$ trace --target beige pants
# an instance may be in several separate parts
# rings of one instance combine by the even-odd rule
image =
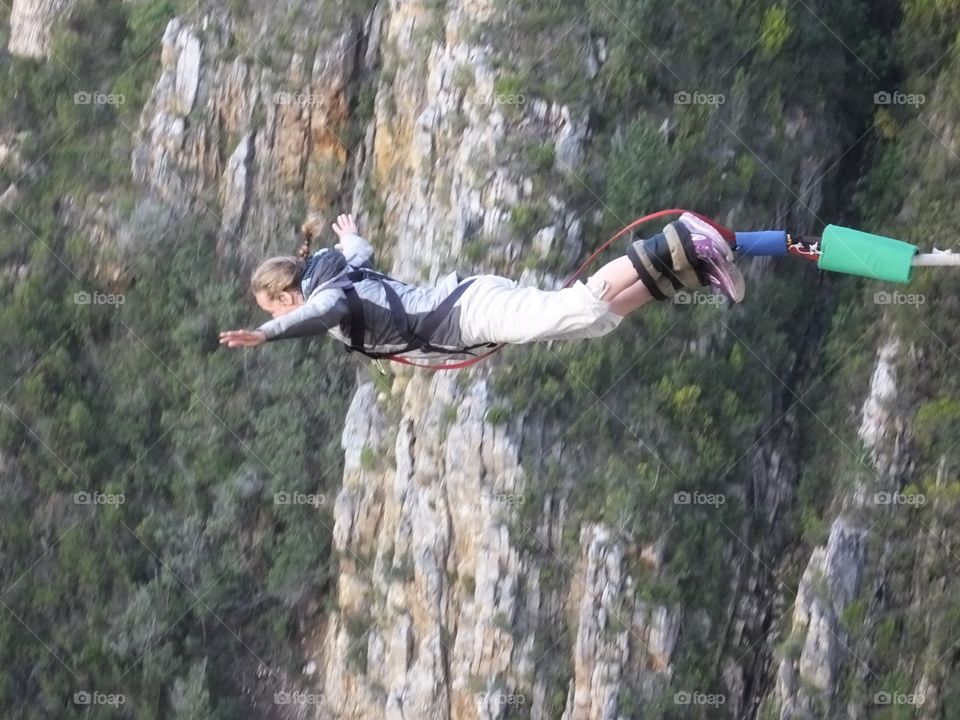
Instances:
[[[482,275],[477,277],[459,300],[462,341],[467,345],[490,343],[524,343],[546,340],[568,340],[600,337],[614,330],[624,318],[610,311],[608,302],[600,299],[606,289],[603,281],[591,277],[587,285],[579,280],[567,288],[551,291],[522,286],[510,279],[494,275]]]

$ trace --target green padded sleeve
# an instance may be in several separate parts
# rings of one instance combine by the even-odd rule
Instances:
[[[894,239],[829,224],[824,231],[821,242],[821,256],[817,265],[824,270],[839,272],[899,283],[908,283],[911,274],[913,256],[919,251],[916,246]]]

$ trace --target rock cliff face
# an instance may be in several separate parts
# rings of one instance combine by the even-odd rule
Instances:
[[[679,609],[630,602],[634,584],[625,567],[623,543],[606,527],[583,528],[581,560],[570,588],[541,589],[538,567],[522,557],[507,521],[524,486],[515,434],[484,420],[490,404],[484,377],[412,374],[397,379],[392,399],[378,398],[371,384],[360,386],[348,413],[344,432],[345,482],[336,504],[335,541],[343,559],[337,590],[338,612],[330,617],[325,640],[307,661],[322,664],[326,709],[336,717],[501,717],[514,706],[528,704],[534,717],[599,718],[614,712],[625,672],[651,696],[662,683],[679,630]],[[330,211],[337,199],[329,190],[350,173],[356,173],[354,203],[362,203],[364,187],[382,187],[383,218],[373,218],[360,206],[360,218],[389,229],[396,276],[432,280],[447,269],[472,237],[501,238],[511,208],[531,193],[531,180],[500,167],[496,159],[509,128],[494,100],[494,75],[487,48],[468,42],[469,31],[491,11],[485,3],[455,4],[443,12],[411,2],[378,5],[362,29],[349,25],[309,61],[294,54],[287,69],[278,74],[242,59],[224,60],[231,24],[205,20],[197,27],[175,18],[164,32],[161,75],[144,110],[133,165],[135,179],[172,205],[203,210],[205,189],[218,187],[224,247],[263,251],[242,238],[269,237],[293,211],[283,193],[303,188],[310,210]],[[540,102],[525,122],[545,139],[555,139],[568,163],[576,161],[587,135],[585,121]],[[359,148],[346,148],[342,138],[357,81],[380,62],[392,70],[375,79],[375,102]],[[581,224],[558,198],[551,198],[554,215],[538,234],[534,248],[545,255],[558,242],[572,258],[580,251]],[[537,664],[558,644],[571,649],[571,676],[559,689]],[[547,550],[558,543],[563,508],[545,508],[537,539]],[[491,260],[511,261],[527,249],[500,243],[490,249]],[[371,448],[380,461],[373,469],[362,460]]]
[[[334,544],[340,556],[334,610],[305,637],[303,686],[321,693],[324,702],[297,717],[457,719],[523,717],[547,720],[613,720],[657,712],[670,697],[676,655],[685,635],[697,636],[709,623],[678,603],[652,601],[642,591],[643,578],[661,571],[664,546],[638,547],[619,529],[594,521],[577,528],[571,554],[567,498],[559,491],[534,510],[532,527],[518,523],[518,507],[527,501],[524,462],[541,451],[544,420],[518,413],[505,422],[494,411],[489,365],[459,374],[398,370],[391,384],[361,382],[347,411],[343,434],[344,482],[335,504]],[[133,177],[143,191],[135,213],[175,208],[168,232],[195,213],[217,216],[220,253],[255,260],[268,252],[292,250],[292,228],[306,212],[357,211],[395,276],[425,283],[436,279],[482,242],[485,267],[518,267],[521,256],[555,256],[569,264],[584,248],[583,219],[557,194],[544,198],[549,211],[531,237],[518,240],[508,226],[512,210],[533,198],[533,177],[502,161],[512,133],[523,132],[555,147],[557,165],[576,172],[592,143],[589,115],[533,98],[516,113],[496,102],[498,71],[492,49],[473,31],[497,13],[496,0],[389,0],[359,18],[328,24],[311,54],[309,23],[295,33],[291,49],[265,57],[252,21],[219,14],[171,20],[164,33],[157,79],[141,116],[131,160]],[[825,543],[803,553],[781,528],[801,475],[796,411],[777,400],[769,435],[750,452],[748,485],[754,513],[772,529],[753,549],[730,541],[730,594],[726,629],[715,655],[729,716],[794,718],[861,717],[859,710],[838,708],[835,690],[842,676],[870,670],[848,636],[844,619],[872,573],[871,538],[886,509],[872,502],[877,492],[897,492],[909,463],[908,430],[899,419],[898,364],[906,350],[894,336],[882,345],[860,414],[860,437],[869,453],[869,470],[838,502]],[[53,19],[69,10],[70,0],[14,0],[10,52],[42,58]],[[804,203],[818,211],[824,158],[813,151],[820,136],[807,120],[791,120],[792,131],[811,152],[799,168]],[[77,224],[88,223],[97,245],[124,238],[113,219],[90,207],[70,209]],[[603,42],[583,50],[594,71],[606,60]],[[0,141],[0,164],[16,162],[15,142]],[[526,271],[520,280],[555,287],[556,277]],[[795,592],[779,577],[801,567]],[[265,10],[256,11],[266,34],[275,18]],[[13,185],[0,196],[0,206],[17,201]],[[760,557],[773,555],[779,564],[772,569]],[[792,371],[809,372],[800,359]]]
[[[466,383],[441,375],[404,377],[395,391],[401,399],[401,415],[391,420],[371,383],[361,386],[351,406],[344,431],[346,459],[344,490],[337,499],[335,538],[344,560],[338,588],[340,612],[332,618],[324,646],[317,650],[326,655],[326,697],[333,715],[342,717],[404,717],[502,717],[512,704],[529,704],[531,717],[598,718],[614,716],[624,681],[643,688],[649,697],[662,688],[680,628],[680,610],[633,600],[635,581],[628,573],[623,544],[609,528],[593,525],[583,528],[580,539],[582,553],[568,588],[549,588],[539,582],[543,570],[519,553],[507,518],[524,488],[518,448],[509,432],[484,420],[490,405],[485,381]],[[570,686],[554,687],[541,664],[554,645],[572,649]],[[532,531],[547,550],[557,547],[564,509],[543,508],[542,524]],[[363,449],[373,447],[389,459],[385,468],[363,467]],[[365,670],[357,673],[356,656],[365,657]],[[395,438],[395,447],[383,447],[384,438]]]
[[[841,621],[844,611],[856,595],[866,557],[866,529],[855,525],[842,515],[832,523],[827,546],[815,548],[800,582],[793,611],[792,632],[802,645],[799,658],[786,656],[779,664],[777,691],[779,703],[782,708],[781,718],[813,718],[821,716],[836,685],[840,668],[845,664],[859,662],[855,654],[850,653]]]
[[[55,20],[68,13],[77,0],[15,0],[12,2],[10,19],[11,31],[8,49],[12,54],[26,57],[45,58],[49,52],[50,32]]]
[[[348,148],[342,138],[354,89],[350,84],[362,61],[360,29],[349,23],[310,59],[293,50],[289,54],[289,64],[277,72],[245,54],[228,59],[227,45],[251,51],[235,37],[230,18],[206,16],[196,26],[174,18],[163,35],[160,75],[142,115],[132,166],[134,179],[188,216],[192,212],[214,212],[220,221],[220,249],[245,254],[263,254],[265,247],[290,253],[294,244],[293,229],[305,218],[292,206],[295,193],[302,191],[309,209],[328,213],[338,201],[337,189],[346,175]]]
[[[473,29],[490,18],[493,2],[454,3],[444,12],[425,9],[428,3],[391,2],[379,42],[385,64],[395,69],[378,87],[372,134],[372,156],[366,170],[383,193],[385,205],[384,226],[396,241],[392,271],[399,276],[435,280],[463,251],[469,240],[482,237],[494,261],[514,262],[527,248],[495,243],[505,235],[511,208],[531,195],[532,179],[507,170],[497,155],[513,132],[497,99],[491,48],[469,42]],[[564,147],[566,156],[577,157],[587,136],[586,120],[571,118],[568,109],[539,102],[523,122],[525,129]],[[581,224],[559,199],[550,197],[553,215],[540,231],[537,249],[545,254],[554,242],[565,243],[576,256],[581,242]],[[417,62],[397,62],[401,58],[416,58]]]
[[[31,168],[26,165],[20,156],[19,147],[23,141],[26,133],[7,133],[0,140],[0,171],[7,171],[16,178],[22,178],[37,174],[31,172]],[[15,180],[0,185],[3,189],[0,193],[0,208],[14,210],[20,194],[19,181]]]
[[[461,375],[400,373],[388,398],[368,383],[359,388],[346,416],[344,484],[336,503],[334,537],[341,559],[336,612],[329,617],[324,641],[311,647],[306,661],[320,666],[324,711],[341,718],[502,718],[519,709],[536,719],[595,720],[620,717],[627,697],[638,710],[661,698],[671,676],[671,662],[683,620],[683,609],[641,601],[625,555],[627,540],[608,527],[592,524],[580,529],[580,557],[564,585],[541,583],[545,569],[521,550],[512,516],[525,485],[521,461],[525,417],[497,426],[486,420],[491,403],[484,370]],[[471,241],[483,240],[488,264],[512,265],[525,253],[560,251],[571,260],[581,252],[582,223],[557,196],[548,198],[551,214],[528,247],[511,242],[507,225],[512,208],[530,199],[533,182],[497,160],[514,126],[497,101],[491,48],[474,42],[472,30],[494,12],[492,2],[422,3],[397,0],[379,4],[360,28],[349,23],[310,60],[295,53],[278,73],[242,58],[225,59],[232,24],[204,18],[198,27],[176,18],[164,32],[161,74],[143,114],[132,167],[137,180],[174,206],[197,209],[209,188],[217,187],[223,247],[263,252],[254,239],[274,235],[293,211],[284,194],[303,189],[310,210],[330,211],[340,199],[332,189],[349,177],[354,181],[353,205],[368,224],[376,223],[393,257],[391,274],[430,281],[447,271]],[[838,518],[827,547],[814,553],[796,607],[796,624],[809,629],[798,673],[827,688],[842,657],[832,627],[856,581],[861,553],[855,531]],[[534,100],[522,113],[522,130],[554,143],[559,163],[574,170],[590,139],[588,124],[568,109]],[[563,499],[541,508],[541,525],[529,529],[539,547],[558,558],[565,507]],[[373,109],[355,149],[343,144],[351,105],[361,80],[373,85]],[[774,473],[774,484],[791,485],[776,467],[792,459],[763,459],[757,471]],[[820,599],[809,586],[818,575],[829,577],[828,597]],[[368,188],[376,188],[383,217],[367,213]],[[732,692],[743,684],[743,668],[728,667]],[[803,705],[785,678],[783,704]],[[550,286],[553,277],[524,277]],[[781,679],[797,671],[783,665]],[[549,668],[560,657],[565,668]]]
[[[423,717],[505,717],[513,703],[527,703],[532,717],[554,717],[560,708],[568,720],[613,717],[624,680],[651,693],[668,666],[679,628],[678,609],[631,602],[633,580],[626,571],[623,542],[606,527],[585,527],[580,539],[582,557],[569,587],[550,591],[538,582],[542,569],[519,553],[510,523],[511,501],[524,493],[518,434],[485,421],[490,402],[483,374],[468,374],[457,380],[448,375],[404,377],[395,390],[401,402],[400,417],[389,425],[369,386],[362,387],[350,411],[344,436],[348,465],[336,516],[336,544],[346,558],[371,557],[370,565],[347,560],[339,582],[342,614],[329,623],[325,688],[332,713],[341,717]],[[484,3],[453,4],[442,14],[411,3],[397,1],[389,6],[379,42],[386,64],[401,56],[419,61],[396,65],[396,72],[379,86],[371,131],[372,151],[359,183],[369,173],[384,195],[384,225],[396,239],[392,272],[401,277],[437,278],[476,234],[491,241],[504,236],[509,209],[529,194],[530,181],[499,166],[496,155],[510,129],[495,103],[489,49],[469,42],[470,29],[486,19],[491,7]],[[527,121],[543,138],[557,141],[575,159],[588,132],[565,109],[542,106]],[[553,216],[540,235],[579,251],[580,225],[556,197]],[[395,466],[381,473],[360,470],[357,459],[364,444],[378,447],[383,437],[396,437]],[[568,687],[557,687],[541,666],[548,652],[559,643],[570,648],[571,678]],[[531,530],[545,550],[556,545],[563,507],[543,507],[542,526]],[[366,643],[367,671],[351,675],[348,654],[357,642]],[[365,636],[351,638],[350,617],[363,614],[369,625]],[[491,254],[512,261],[521,248],[493,243]],[[458,76],[464,66],[472,69],[472,83],[463,83]],[[424,39],[429,27],[437,39]]]
[[[859,435],[869,453],[869,464],[860,478],[842,500],[842,509],[832,523],[826,544],[813,550],[803,574],[796,594],[788,640],[778,666],[776,687],[773,696],[781,718],[814,719],[830,712],[846,717],[859,717],[856,709],[837,707],[835,693],[841,672],[846,669],[862,679],[872,673],[868,659],[850,637],[844,615],[857,596],[870,560],[868,547],[881,544],[870,538],[871,531],[899,508],[884,505],[883,498],[899,492],[902,474],[910,460],[906,450],[908,430],[901,419],[904,406],[903,391],[898,387],[897,368],[902,359],[903,345],[892,335],[880,346],[871,378],[869,392],[862,407]]]

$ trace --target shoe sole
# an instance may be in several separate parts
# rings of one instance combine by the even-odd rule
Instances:
[[[736,266],[731,263],[726,263],[722,265],[711,260],[705,260],[707,267],[707,274],[715,288],[735,304],[742,302],[745,296],[745,282],[742,274]]]

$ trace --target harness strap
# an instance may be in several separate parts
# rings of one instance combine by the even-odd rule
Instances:
[[[464,282],[461,282],[425,319],[420,330],[420,337],[426,339],[425,344],[432,349],[436,349],[428,342],[452,310],[454,305],[464,292],[475,281],[472,278]]]
[[[362,320],[363,316],[362,303],[357,292],[351,283],[341,288],[345,294],[351,318],[350,327],[350,345],[356,348],[363,348],[365,328]]]
[[[634,246],[633,242],[628,242],[626,250],[627,255],[631,261],[637,273],[639,278],[654,298],[661,301],[666,300],[667,296],[660,290],[653,278],[647,270]]]
[[[429,340],[452,310],[454,305],[474,279],[463,282],[457,273],[458,286],[433,310],[425,318],[419,335],[410,328],[409,318],[398,293],[386,282],[390,277],[369,269],[358,269],[349,272],[325,286],[329,288],[339,288],[344,291],[350,315],[350,344],[345,346],[346,351],[358,352],[374,360],[391,357],[415,350],[449,354],[465,354],[476,356],[473,349],[492,347],[491,342],[455,349],[434,346]],[[391,318],[396,329],[407,344],[405,348],[388,352],[369,351],[365,349],[365,333],[366,327],[362,303],[353,284],[365,279],[377,280],[383,289],[391,312]]]
[[[386,282],[382,278],[377,278],[384,291],[387,301],[389,305],[394,326],[404,340],[410,345],[417,345],[425,342],[411,330],[408,316],[401,299],[396,291]]]
[[[651,253],[650,251],[649,258],[655,270],[670,281],[675,291],[682,287],[682,283],[674,272],[674,265],[670,247],[664,233],[659,233],[645,242],[650,244]]]
[[[694,270],[698,280],[703,287],[709,285],[709,280],[706,273],[706,266],[697,255],[695,247],[693,243],[692,234],[688,227],[683,223],[679,221],[675,221],[670,224],[677,234],[681,242],[682,248],[687,258]],[[707,223],[716,229],[717,226],[711,221]]]

